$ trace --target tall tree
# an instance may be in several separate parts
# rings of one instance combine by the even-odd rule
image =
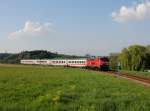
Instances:
[[[121,68],[125,70],[137,70],[135,71],[143,70],[145,69],[148,63],[148,52],[149,52],[147,48],[145,46],[137,45],[131,45],[133,46],[129,46],[128,48],[123,49],[119,57],[121,64]]]
[[[116,53],[111,53],[109,57],[109,66],[111,70],[116,70],[114,71],[118,70],[118,55],[120,54]]]
[[[150,45],[149,45],[147,46],[146,47],[146,51],[147,49],[146,56],[146,69],[150,69]]]
[[[134,45],[132,46],[131,46],[127,49],[129,49],[129,52],[131,56],[131,63],[132,67],[130,68],[133,70],[138,70],[136,71],[140,70],[144,70],[146,65],[146,47],[138,45]]]
[[[131,59],[131,56],[127,48],[124,48],[119,56],[119,61],[121,61],[120,64],[121,62],[120,66],[121,64],[121,69],[126,70],[131,70],[131,61],[130,63]]]

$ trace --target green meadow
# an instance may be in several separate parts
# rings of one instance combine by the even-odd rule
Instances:
[[[12,65],[0,65],[0,111],[150,111],[150,88],[139,84],[116,77],[109,75],[87,71],[83,69],[74,68],[70,68],[41,66],[34,66]]]

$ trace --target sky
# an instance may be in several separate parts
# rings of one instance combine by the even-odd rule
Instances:
[[[7,52],[17,53],[18,52],[28,50],[46,50],[65,54],[82,55],[88,54],[101,56],[108,55],[112,52],[119,52],[124,48],[134,44],[146,45],[150,44],[150,0],[1,0],[0,3],[0,53]]]

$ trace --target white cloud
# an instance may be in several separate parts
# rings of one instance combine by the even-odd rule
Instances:
[[[143,20],[150,19],[150,1],[146,1],[138,4],[134,4],[134,5],[130,7],[124,6],[121,7],[119,11],[113,12],[112,13],[112,17],[114,21],[121,22],[137,21],[141,21]]]
[[[52,24],[48,22],[49,23],[42,23],[44,24],[37,22],[36,22],[29,21],[25,22],[25,24],[23,28],[9,34],[9,38],[12,39],[16,39],[24,37],[36,37],[41,36],[50,32],[51,30],[51,26]]]

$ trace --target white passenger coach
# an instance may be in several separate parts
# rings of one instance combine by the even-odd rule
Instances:
[[[45,65],[60,66],[64,66],[79,67],[83,67],[87,66],[87,59],[83,58],[79,59],[41,59],[37,60],[39,59],[35,60],[33,59],[25,60],[21,60],[20,63],[22,64],[26,64],[35,65],[33,64],[38,65]]]

